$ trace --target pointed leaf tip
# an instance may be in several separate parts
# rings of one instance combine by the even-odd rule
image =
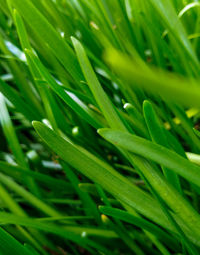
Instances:
[[[151,102],[147,100],[144,100],[143,103],[143,113],[145,117],[145,113],[150,110],[152,110],[153,107],[152,106]]]
[[[151,105],[150,101],[148,100],[144,100],[143,103],[143,107],[145,107]]]
[[[39,126],[43,125],[41,122],[37,121],[33,120],[35,121],[32,121],[32,125],[36,131],[38,131],[36,130],[40,127]]]
[[[83,51],[84,51],[83,47],[79,40],[76,38],[72,36],[71,35],[71,40],[73,45],[75,49],[76,52],[77,50],[77,48],[82,50]]]
[[[97,130],[97,132],[100,136],[104,137],[104,133],[105,134],[112,129],[109,128],[101,128]]]
[[[73,36],[70,37],[73,44],[77,43],[79,41]]]

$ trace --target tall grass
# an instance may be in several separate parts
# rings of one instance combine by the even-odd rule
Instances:
[[[0,137],[0,255],[26,255],[105,254],[168,255],[172,254],[195,255],[200,254],[200,134],[199,130],[200,110],[200,65],[199,61],[200,29],[200,4],[198,0],[67,0],[0,0]]]

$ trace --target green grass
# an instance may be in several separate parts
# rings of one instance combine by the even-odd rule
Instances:
[[[200,251],[200,90],[200,7],[200,2],[195,0],[17,0],[0,0],[0,175],[0,255],[77,255],[81,254],[150,255],[198,255]]]

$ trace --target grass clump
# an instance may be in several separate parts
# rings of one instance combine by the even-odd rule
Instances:
[[[199,129],[200,110],[200,86],[199,39],[200,5],[198,1],[182,0],[148,0],[144,1],[132,0],[76,0],[44,0],[0,0],[0,132],[1,136],[0,153],[0,254],[5,255],[43,255],[87,254],[146,255],[150,254],[161,255],[179,254],[186,255],[198,255],[200,251],[200,134]]]

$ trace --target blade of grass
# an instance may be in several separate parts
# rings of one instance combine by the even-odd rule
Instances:
[[[58,124],[62,123],[61,126],[65,126],[65,130],[66,129],[67,123],[63,115],[54,98],[51,92],[48,87],[49,86],[45,86],[39,82],[42,77],[31,61],[31,59],[26,55],[27,61],[31,72],[36,84],[41,96],[46,112],[47,116],[51,123],[54,129],[57,130],[58,128]],[[23,51],[26,53],[25,49],[32,50],[26,31],[23,21],[20,15],[17,11],[18,10],[14,10],[13,13],[14,18],[18,33],[22,47]],[[56,116],[57,118],[54,117]]]
[[[146,123],[153,142],[161,145],[165,147],[170,149],[167,138],[158,118],[153,108],[153,107],[149,101],[144,101],[143,106],[143,110]],[[182,192],[180,182],[176,174],[172,171],[164,167],[162,167],[164,174],[169,183],[171,183],[181,194]]]
[[[164,147],[147,140],[140,137],[123,132],[109,129],[100,129],[98,132],[104,137],[113,143],[116,144],[125,149],[139,155],[154,161],[159,164],[164,166],[172,170],[178,174],[183,177],[188,181],[200,186],[200,167],[194,164],[185,158],[181,156],[175,152]],[[126,143],[123,141],[126,140]]]
[[[99,106],[100,106],[107,121],[111,121],[112,119],[112,125],[113,125],[117,128],[124,128],[124,125],[120,122],[122,122],[119,115],[113,107],[111,102],[105,93],[98,80],[94,72],[85,52],[83,47],[80,42],[76,39],[72,37],[72,41],[79,60],[80,64],[81,67],[87,82]]]
[[[183,222],[188,226],[185,228],[189,228],[196,232],[196,235],[198,235],[198,229],[197,224],[200,224],[200,219],[198,214],[191,206],[172,186],[166,182],[158,172],[154,170],[148,161],[146,161],[146,168],[141,168],[143,174],[150,184],[156,191],[165,202],[175,214],[179,223]],[[162,165],[164,161],[163,158],[168,156],[166,152],[171,154],[167,161],[163,164],[170,169],[173,170],[174,165],[179,163],[179,162],[175,156],[176,154],[179,160],[179,158],[185,162],[189,162],[189,164],[194,165],[174,152],[169,150],[162,146],[158,145],[139,137],[120,131],[115,131],[107,129],[103,129],[98,131],[103,137],[112,143],[133,153],[152,159],[158,163],[158,161]],[[171,160],[170,165],[172,161],[173,161],[173,167],[168,165],[168,160],[172,157],[175,161]],[[156,148],[156,157],[155,155],[152,148]],[[178,166],[176,165],[176,169],[179,169],[179,172],[182,172]],[[160,156],[159,157],[162,153],[162,161]],[[147,171],[149,167],[151,171]],[[197,176],[197,168],[195,171]],[[154,160],[152,155],[154,154]],[[181,224],[184,228],[186,227]],[[159,147],[159,152],[157,151]],[[188,175],[188,172],[185,173]],[[193,166],[194,168],[197,166]]]

